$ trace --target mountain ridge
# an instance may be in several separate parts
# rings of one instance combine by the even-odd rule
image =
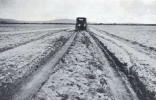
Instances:
[[[11,24],[18,23],[16,24],[20,23],[18,24],[23,23],[53,23],[57,24],[62,23],[68,24],[69,23],[74,24],[75,22],[75,20],[71,19],[59,19],[44,21],[26,21],[22,20],[8,19],[0,18],[0,23],[3,24]]]

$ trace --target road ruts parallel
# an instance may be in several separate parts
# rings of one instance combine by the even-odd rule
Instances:
[[[48,79],[51,74],[53,69],[54,69],[55,66],[62,57],[64,56],[68,49],[71,45],[75,38],[77,34],[76,32],[73,32],[73,34],[61,49],[57,52],[56,53],[54,56],[49,59],[47,63],[43,65],[42,69],[37,71],[36,73],[29,77],[32,77],[27,79],[29,80],[25,81],[27,83],[23,83],[21,87],[17,93],[15,93],[15,95],[10,99],[13,100],[31,100],[32,98],[36,93]]]
[[[118,70],[118,66],[116,63],[115,59],[111,58],[111,56],[99,42],[101,42],[92,35],[85,31],[80,31],[82,32],[78,32],[78,34],[76,38],[74,43],[66,54],[58,64],[56,65],[59,69],[52,74],[51,75],[49,79],[43,85],[32,100],[139,100],[136,94],[131,87],[125,75]]]
[[[28,78],[26,78],[17,92],[12,96],[11,100],[139,100],[136,94],[126,76],[121,70],[119,67],[122,66],[110,53],[110,51],[96,38],[92,32],[87,31],[83,31],[81,32],[73,32],[73,34],[60,50],[43,65],[40,70],[38,70]],[[43,87],[47,87],[51,88],[50,92],[46,92],[53,98],[49,99],[38,99],[37,97],[45,88]],[[46,85],[51,83],[54,87],[50,87]],[[59,69],[55,71],[56,67]],[[61,94],[61,92],[65,93],[66,94]]]

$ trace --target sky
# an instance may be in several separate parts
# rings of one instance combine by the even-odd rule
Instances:
[[[156,0],[0,0],[0,18],[14,19],[30,21],[42,21],[46,20],[63,19],[74,19],[77,17],[87,17],[90,22],[112,23],[156,23]]]

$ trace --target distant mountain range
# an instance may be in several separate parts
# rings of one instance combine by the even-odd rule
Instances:
[[[4,19],[0,18],[0,23],[18,23],[21,22],[13,19]]]
[[[69,19],[58,19],[54,20],[42,21],[26,21],[11,19],[4,19],[0,18],[0,23],[3,24],[13,24],[16,23],[16,24],[20,23],[18,24],[23,23],[48,23],[61,24],[59,23],[64,24],[75,24],[75,20]]]

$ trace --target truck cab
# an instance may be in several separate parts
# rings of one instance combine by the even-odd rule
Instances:
[[[76,31],[87,30],[87,19],[84,17],[78,17],[76,20],[76,26],[75,27]]]

